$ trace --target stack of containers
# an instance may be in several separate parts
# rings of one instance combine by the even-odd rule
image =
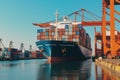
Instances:
[[[73,38],[72,33],[73,29],[72,31],[72,26],[69,26],[69,31],[68,32],[69,38],[68,36],[68,41],[72,41]]]
[[[79,29],[77,25],[73,25],[72,32],[73,41],[78,42],[79,42]]]
[[[85,32],[84,28],[80,25],[78,25],[79,31],[79,43],[85,46],[85,44],[86,40],[84,35],[86,35]]]
[[[48,29],[48,34],[49,40],[51,40],[52,32],[52,30],[50,29]]]
[[[20,59],[20,55],[18,54],[18,50],[14,48],[11,48],[10,51],[10,58],[13,59]]]
[[[79,27],[77,26],[76,25],[75,32],[76,35],[75,40],[77,42],[79,42],[79,33],[80,35],[79,31]]]
[[[44,30],[47,32],[45,34],[46,38],[45,40],[49,40],[49,29]]]
[[[58,28],[57,30],[58,34],[57,38],[58,40],[73,41],[78,42],[83,45],[85,46],[89,46],[88,45],[87,43],[91,42],[90,41],[88,42],[89,39],[87,38],[89,37],[87,33],[87,36],[86,33],[84,29],[81,25],[65,25],[65,28]],[[40,40],[55,40],[56,38],[56,28],[53,26],[48,29],[46,29],[42,28],[37,30],[38,36],[37,34],[37,39]]]
[[[53,25],[50,29],[51,31],[51,35],[49,35],[53,41],[54,39],[55,41],[55,29],[56,29]]]
[[[64,37],[66,41],[68,41],[69,33],[69,25],[65,25],[65,37]]]
[[[36,58],[36,53],[37,52],[33,51],[31,53],[32,57],[31,55],[32,58]]]
[[[38,36],[37,34],[37,39],[40,40],[45,40],[46,36],[45,38],[45,29],[38,29],[37,32]]]
[[[82,45],[85,46],[86,46],[86,38],[85,37],[86,33],[83,27],[81,31],[81,36],[82,40],[80,41],[82,41]]]
[[[83,39],[82,35],[82,31],[83,29],[82,25],[78,25],[79,31],[79,44],[82,44],[82,39]]]
[[[89,45],[90,38],[87,32],[86,35],[86,45],[89,49],[89,47],[90,43]]]
[[[26,59],[30,58],[30,56],[31,52],[29,50],[25,50],[24,55],[25,60]]]
[[[0,53],[2,50],[2,48],[0,48]]]
[[[65,29],[61,28],[60,32],[61,34],[61,40],[66,40],[64,39],[65,37],[64,38],[65,34]]]
[[[89,36],[89,48],[91,48],[91,38]]]
[[[62,37],[61,30],[62,29],[58,29],[58,37],[59,35],[58,40],[61,40]]]

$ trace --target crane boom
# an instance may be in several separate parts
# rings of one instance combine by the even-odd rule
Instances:
[[[91,21],[85,22],[84,20],[81,24],[81,25],[86,26],[94,26],[92,27],[97,26],[101,26],[102,25],[102,21]],[[108,21],[107,20],[106,25],[110,25],[110,22]]]
[[[102,21],[83,21],[81,22],[72,22],[73,25],[76,25],[81,24],[83,26],[101,26],[102,25]],[[46,27],[55,26],[56,24],[55,23],[51,23],[47,22],[48,23],[33,23],[33,25],[46,28]],[[110,25],[110,22],[108,21],[107,20],[106,25]]]

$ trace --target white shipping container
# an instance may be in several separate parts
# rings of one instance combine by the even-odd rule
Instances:
[[[79,42],[79,39],[73,39],[74,42]]]
[[[68,35],[68,32],[66,30],[65,35]]]
[[[63,34],[62,39],[65,39],[65,35],[64,36]]]
[[[65,39],[68,39],[68,35],[67,36],[66,34]]]
[[[106,31],[106,36],[110,36],[110,31]],[[117,33],[119,32],[115,31],[115,35],[119,34]]]
[[[41,35],[39,34],[41,33],[37,33],[37,36]]]
[[[52,35],[55,35],[55,32],[52,32]]]
[[[72,31],[71,30],[68,34],[68,35],[72,35]]]
[[[69,28],[69,32],[72,32],[72,28]]]

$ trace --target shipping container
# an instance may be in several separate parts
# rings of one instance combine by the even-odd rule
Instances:
[[[49,36],[49,34],[50,33],[46,32],[46,36]]]
[[[0,51],[2,51],[2,48],[0,48]]]
[[[60,26],[57,30],[57,32],[58,36],[56,36],[56,29],[53,25],[51,28],[47,29],[40,29],[37,31],[38,33],[37,39],[40,40],[56,40],[56,37],[57,37],[58,40],[70,41],[74,41],[79,43],[87,47],[91,46],[90,45],[89,43],[90,43],[88,32],[87,34],[85,30],[81,25],[71,25],[73,26],[69,25],[65,25],[63,29],[63,26],[61,29]]]
[[[72,32],[69,32],[68,35],[72,35]]]
[[[76,35],[79,35],[79,31],[76,31]]]
[[[81,24],[78,24],[78,27],[81,31],[83,28]]]
[[[69,25],[65,25],[65,29],[69,29]]]
[[[30,51],[26,50],[25,49],[24,56],[25,58],[29,58],[31,53]]]
[[[11,54],[17,54],[18,50],[15,48],[11,48],[10,50]]]
[[[49,32],[49,29],[46,29],[46,32]]]
[[[10,59],[15,60],[21,59],[20,58],[20,54],[11,54],[10,57]]]
[[[31,52],[31,54],[32,56],[30,57],[35,58],[36,58],[36,52]]]
[[[69,32],[72,32],[73,31],[72,27],[69,27]]]

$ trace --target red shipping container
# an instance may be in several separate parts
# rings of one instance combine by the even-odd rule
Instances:
[[[79,35],[76,35],[76,39],[79,39]]]
[[[76,32],[74,31],[73,30],[72,35],[76,35]]]
[[[71,40],[73,38],[72,35],[70,35],[69,34],[68,39],[70,38]]]
[[[68,41],[72,41],[73,39],[72,35],[71,37],[70,35],[68,38]]]
[[[36,58],[36,52],[31,52],[32,56],[32,58]]]

